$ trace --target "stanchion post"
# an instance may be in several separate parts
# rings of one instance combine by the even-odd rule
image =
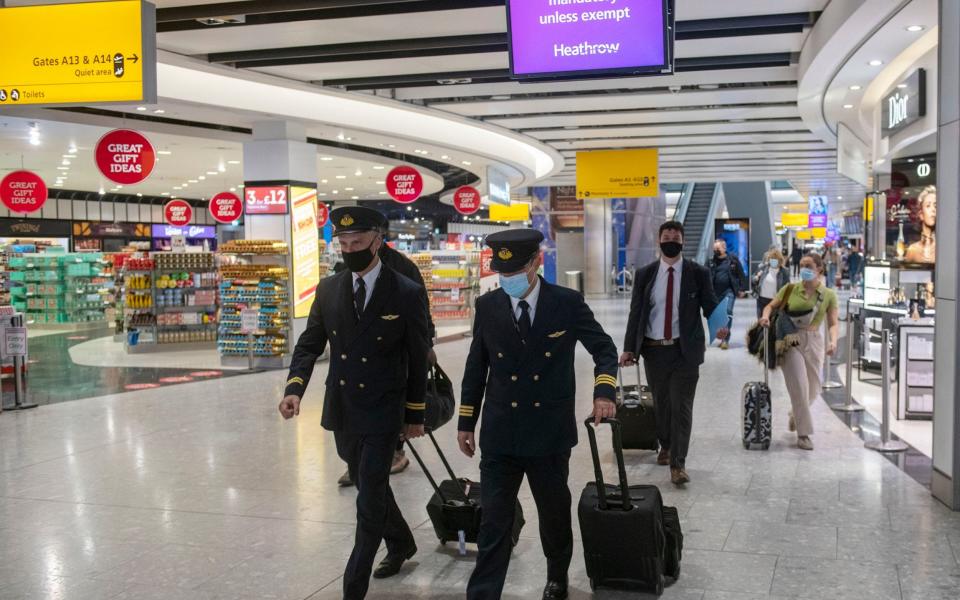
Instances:
[[[249,371],[255,371],[254,362],[254,335],[252,332],[248,332],[247,337],[247,346],[248,368]]]
[[[881,362],[882,384],[882,409],[880,435],[880,439],[866,442],[864,447],[885,453],[902,452],[908,449],[908,445],[899,440],[890,440],[889,420],[890,408],[890,350],[889,346],[890,336],[889,330],[883,328],[882,335]]]
[[[852,393],[853,359],[855,346],[854,341],[853,321],[848,311],[846,322],[846,355],[845,378],[845,399],[843,403],[839,404],[831,404],[831,409],[842,412],[859,412],[864,410],[863,406],[853,401]]]
[[[837,389],[842,387],[842,383],[831,379],[831,363],[829,354],[824,352],[822,389]],[[829,343],[829,324],[827,319],[824,319],[824,346],[826,347]]]
[[[12,358],[13,362],[14,378],[14,394],[15,402],[14,406],[5,408],[8,410],[25,410],[39,407],[37,403],[30,403],[26,401],[26,392],[23,378],[24,374],[25,357],[20,355],[14,355]],[[18,313],[11,317],[10,325],[13,327],[24,327],[24,319],[23,314]]]

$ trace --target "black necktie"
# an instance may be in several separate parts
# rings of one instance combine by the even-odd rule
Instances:
[[[521,314],[518,320],[518,330],[522,341],[525,342],[529,334],[531,327],[531,323],[529,311],[530,306],[525,300],[521,300],[518,304],[521,311]]]
[[[357,278],[357,288],[354,295],[355,315],[358,322],[364,310],[366,298],[366,290],[364,278]]]

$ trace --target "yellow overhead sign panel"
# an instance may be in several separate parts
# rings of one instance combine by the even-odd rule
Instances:
[[[156,102],[156,21],[154,5],[140,0],[115,1],[0,8],[0,107],[22,105],[92,104],[116,102]]]
[[[796,231],[796,238],[802,240],[812,240],[812,235],[811,231],[807,230]]]
[[[808,227],[809,215],[805,213],[783,213],[782,215],[781,222],[784,227]]]
[[[489,217],[491,221],[509,221],[513,222],[530,220],[530,205],[522,202],[514,202],[509,206],[494,204],[489,204]]]
[[[658,149],[631,149],[620,150],[577,152],[576,159],[576,176],[577,198],[584,199],[655,197],[659,195],[658,166]]]
[[[811,234],[814,239],[825,239],[827,235],[827,228],[811,228],[810,231]]]

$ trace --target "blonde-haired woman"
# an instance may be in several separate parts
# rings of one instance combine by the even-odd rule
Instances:
[[[826,287],[823,282],[824,266],[821,256],[807,253],[800,261],[801,273],[801,283],[787,286],[779,291],[776,297],[764,310],[759,323],[764,326],[769,326],[772,312],[783,307],[784,313],[778,319],[778,345],[780,341],[781,319],[789,319],[788,327],[793,331],[782,338],[788,347],[780,363],[792,407],[788,428],[797,432],[797,447],[804,450],[813,450],[812,440],[813,425],[810,407],[821,392],[820,370],[824,362],[824,352],[832,356],[836,351],[839,331],[838,308],[838,299],[835,291]],[[828,322],[829,338],[826,347],[821,329],[824,319]]]
[[[763,310],[774,298],[780,289],[789,284],[790,276],[784,256],[779,248],[772,248],[763,255],[763,261],[753,279],[753,289],[756,295],[758,319],[762,315]]]
[[[919,219],[921,239],[910,245],[907,250],[905,258],[906,262],[927,263],[934,263],[936,258],[936,242],[935,235],[937,215],[937,199],[935,186],[927,186],[918,196]]]

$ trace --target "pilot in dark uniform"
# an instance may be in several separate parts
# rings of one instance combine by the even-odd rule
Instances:
[[[373,210],[359,207],[335,209],[331,215],[347,269],[320,282],[306,327],[294,350],[285,396],[279,407],[285,419],[299,414],[299,406],[318,357],[330,343],[329,371],[326,382],[321,426],[334,432],[338,455],[344,460],[357,487],[357,530],[354,547],[344,574],[343,597],[352,600],[365,598],[375,556],[383,539],[388,553],[373,573],[374,577],[388,577],[397,573],[404,561],[416,554],[415,540],[397,505],[389,485],[390,468],[399,436],[418,437],[423,434],[428,344],[428,314],[418,285],[383,264],[376,253],[383,241],[377,227],[383,216]]]
[[[515,502],[525,474],[537,505],[542,545],[547,559],[547,582],[543,595],[544,600],[567,599],[567,573],[572,556],[571,495],[567,484],[571,448],[577,444],[576,385],[574,371],[575,347],[579,340],[592,355],[595,363],[594,414],[598,419],[615,416],[617,349],[578,292],[550,284],[539,277],[541,232],[525,229],[505,231],[488,236],[485,243],[493,249],[491,268],[500,273],[501,288],[483,295],[477,302],[473,338],[463,377],[458,439],[461,450],[471,458],[476,450],[474,431],[481,417],[481,503],[483,507],[477,563],[468,585],[467,600],[495,600],[501,597],[511,552]]]

